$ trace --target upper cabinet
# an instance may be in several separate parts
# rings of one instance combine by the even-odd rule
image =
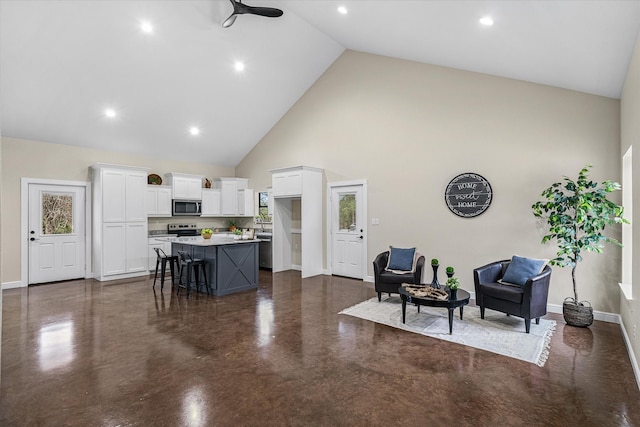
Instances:
[[[322,170],[320,169],[303,166],[286,168],[272,170],[272,187],[273,197],[298,197],[302,196],[303,192],[305,177],[307,177],[307,180],[314,179],[318,174],[322,175]]]
[[[164,175],[172,187],[172,198],[180,200],[202,200],[202,181],[203,177],[199,175],[195,175],[178,173],[168,173]]]
[[[221,189],[202,189],[202,202],[201,215],[202,217],[211,216],[221,216]]]
[[[97,179],[99,183],[102,197],[101,204],[102,222],[146,221],[145,194],[147,176],[146,171],[104,166],[94,166],[94,173],[98,174]]]
[[[255,213],[255,194],[254,190],[250,189],[242,189],[238,191],[238,208],[237,215],[242,216],[253,217]]]
[[[224,216],[253,216],[253,201],[250,203],[251,207],[251,215],[246,215],[246,212],[250,209],[245,209],[244,199],[242,202],[242,209],[239,209],[239,196],[245,198],[245,193],[239,194],[239,190],[247,190],[248,184],[248,179],[244,178],[229,177],[213,178],[213,188],[220,190],[220,195],[221,215]],[[253,194],[253,190],[251,190],[251,194]]]
[[[147,216],[152,217],[172,217],[172,188],[168,186],[148,185],[146,191],[146,197],[145,201]]]

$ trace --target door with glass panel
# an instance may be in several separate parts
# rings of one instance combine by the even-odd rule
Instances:
[[[85,274],[85,187],[56,185],[29,184],[29,228],[28,232],[29,248],[29,284],[43,283],[55,281],[83,278]]]
[[[332,244],[331,257],[332,274],[361,279],[363,278],[363,242],[364,238],[363,197],[363,188],[359,185],[332,188],[331,203]]]

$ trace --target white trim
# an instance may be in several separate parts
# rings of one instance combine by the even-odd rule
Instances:
[[[620,318],[621,329],[623,337],[628,353],[629,357],[639,390],[640,388],[640,370],[637,359],[633,351],[633,347],[630,339],[626,331],[625,325],[623,323],[622,319]]]
[[[21,281],[8,283],[21,283],[20,287],[24,287],[28,286],[28,227],[29,185],[56,185],[82,187],[86,188],[85,189],[85,278],[93,278],[91,253],[92,245],[92,219],[91,203],[92,199],[91,186],[91,182],[79,181],[53,180],[49,179],[27,178],[23,177],[21,180],[21,201],[20,205],[21,229]]]
[[[603,321],[605,322],[618,324],[622,322],[619,314],[597,311],[593,310],[594,320]],[[547,304],[547,311],[553,313],[562,314],[563,310],[562,305],[554,304]]]
[[[332,266],[331,249],[332,245],[331,228],[332,209],[331,200],[331,196],[333,188],[352,186],[362,186],[362,199],[363,237],[362,245],[363,249],[361,264],[362,264],[362,281],[367,277],[368,253],[368,209],[368,193],[367,180],[362,179],[356,180],[333,182],[327,183],[326,204],[327,208],[326,213],[326,261],[327,265],[326,267],[327,275],[332,275]]]
[[[2,283],[1,287],[3,291],[4,290],[18,288],[25,287],[25,286],[22,281],[15,281],[11,282],[8,282]]]
[[[296,265],[292,264],[291,266],[291,270],[302,271],[302,266],[300,265]]]
[[[632,291],[632,284],[626,283],[619,283],[619,286],[623,294],[623,295],[627,301],[631,301],[633,300]]]
[[[366,282],[375,283],[375,279],[374,276],[372,276],[366,275],[365,277],[364,275],[363,281]]]

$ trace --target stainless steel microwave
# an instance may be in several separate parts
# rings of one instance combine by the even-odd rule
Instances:
[[[201,200],[178,200],[174,199],[172,205],[172,216],[201,216],[201,207],[202,203]]]

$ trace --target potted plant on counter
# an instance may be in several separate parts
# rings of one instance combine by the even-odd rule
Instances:
[[[237,224],[235,220],[230,220],[227,222],[229,227],[229,231],[234,232],[236,230],[237,226]]]
[[[573,297],[567,297],[563,303],[563,317],[570,326],[587,327],[593,323],[593,310],[589,301],[579,301],[575,274],[578,262],[582,260],[581,251],[601,253],[606,242],[621,246],[620,242],[603,234],[606,225],[628,223],[622,216],[624,208],[607,199],[607,194],[621,189],[618,182],[605,181],[599,184],[588,179],[590,165],[586,165],[579,173],[577,181],[564,176],[564,183],[560,182],[555,183],[542,192],[543,200],[532,205],[534,217],[545,219],[549,232],[542,238],[542,244],[555,239],[558,246],[557,257],[549,261],[551,265],[562,267],[572,267]]]
[[[242,234],[243,234],[242,230],[238,228],[234,228],[234,230],[232,231],[234,235],[234,239],[236,240],[240,240],[242,238]]]

